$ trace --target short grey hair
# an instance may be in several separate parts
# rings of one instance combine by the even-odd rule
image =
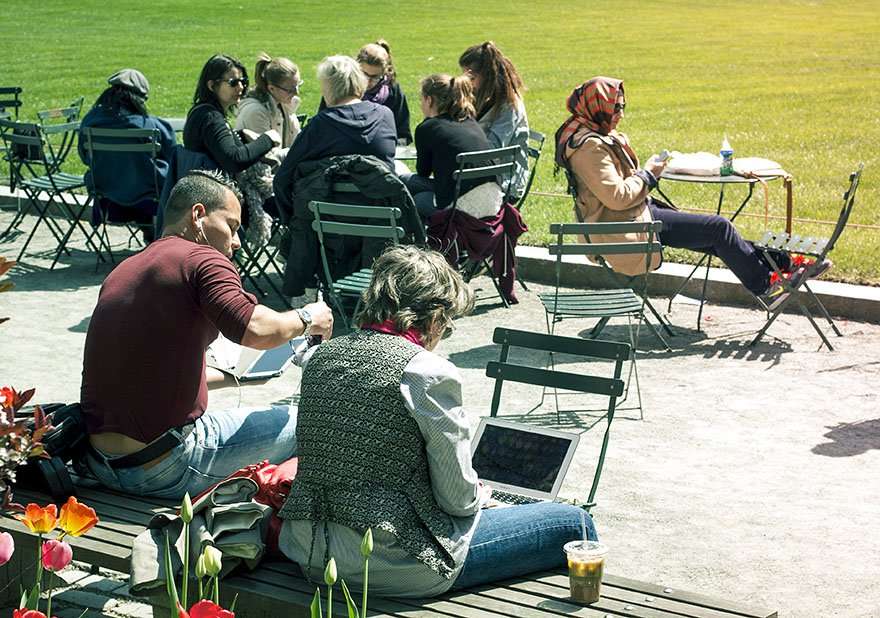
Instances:
[[[165,207],[164,217],[167,222],[175,222],[191,210],[192,206],[197,203],[204,204],[207,213],[225,207],[227,191],[232,193],[240,203],[243,199],[241,194],[234,182],[221,171],[211,170],[191,170],[188,174],[179,180],[174,186]]]
[[[319,80],[328,84],[329,88],[329,95],[333,101],[326,101],[327,105],[333,105],[338,101],[351,97],[361,98],[366,90],[367,84],[367,79],[356,60],[348,56],[340,55],[325,57],[317,67],[317,76]]]
[[[473,309],[474,295],[471,289],[440,253],[410,245],[390,247],[374,261],[370,285],[362,294],[363,307],[355,317],[355,321],[358,326],[381,323],[391,319],[397,331],[404,332],[412,328],[426,335],[431,325],[449,323],[456,317],[469,313]]]

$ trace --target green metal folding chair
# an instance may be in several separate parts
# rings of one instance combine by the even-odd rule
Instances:
[[[606,423],[604,435],[590,490],[585,507],[588,509],[595,505],[595,497],[604,463],[610,435],[610,429],[619,399],[624,394],[623,364],[632,357],[633,349],[629,344],[541,334],[503,328],[496,328],[493,335],[493,342],[502,346],[499,361],[487,363],[486,376],[496,379],[490,411],[492,417],[497,416],[500,407],[502,390],[505,382],[512,382],[566,390],[579,393],[600,395],[609,399],[603,415]],[[581,371],[576,373],[536,367],[509,361],[510,348],[516,348],[576,356],[580,360],[604,360],[613,362],[613,370],[610,377],[588,374]],[[557,423],[559,420],[559,410],[557,406]]]
[[[13,87],[0,87],[0,111],[8,112],[10,115],[14,114],[16,121],[19,117],[19,110],[23,103],[20,96],[23,91],[21,87],[15,86]]]
[[[92,241],[91,235],[83,225],[82,217],[91,200],[90,195],[80,202],[77,190],[85,187],[84,176],[60,172],[59,165],[60,158],[48,136],[61,136],[61,144],[66,143],[65,133],[76,133],[79,123],[63,123],[46,127],[31,123],[22,123],[0,120],[0,135],[6,144],[9,152],[10,164],[17,185],[21,186],[38,218],[20,251],[17,261],[20,261],[38,228],[44,223],[58,242],[51,268],[53,269],[62,252],[67,253],[67,244],[75,230],[79,229],[85,237],[87,245],[98,254],[99,259],[103,260],[100,249]],[[25,210],[21,209],[0,238],[4,237],[23,220]],[[58,213],[67,224],[67,230],[50,216],[53,212]],[[46,196],[45,203],[40,198],[41,194]],[[67,195],[72,203],[64,199]]]
[[[648,297],[649,267],[653,255],[658,254],[663,250],[656,236],[662,228],[662,222],[627,222],[623,223],[573,223],[551,224],[550,229],[557,241],[549,246],[549,253],[556,256],[556,282],[554,292],[538,293],[539,298],[544,307],[548,333],[553,334],[556,324],[567,318],[599,318],[589,334],[591,338],[597,337],[612,318],[626,318],[630,341],[633,351],[630,375],[634,374],[640,418],[643,414],[636,360],[640,326],[644,321],[666,350],[670,350],[668,344],[656,327],[645,318],[645,309],[649,304]],[[562,286],[562,257],[569,255],[590,256],[597,259],[607,255],[640,254],[645,255],[646,273],[637,279],[637,289],[628,285],[616,288],[566,292],[559,290]],[[631,233],[646,234],[646,241],[640,242],[597,243],[588,241],[591,237],[612,234],[626,234]],[[565,239],[572,236],[585,238],[588,242],[566,244]],[[606,268],[615,282],[620,283],[612,269]]]
[[[151,163],[154,189],[154,199],[157,205],[161,189],[160,179],[156,165],[156,158],[161,150],[160,138],[158,129],[116,129],[85,127],[80,129],[80,138],[83,142],[88,158],[92,165],[103,157],[114,156],[117,160],[117,170],[122,161],[126,161],[140,173],[144,168],[142,156],[147,155]],[[133,242],[141,243],[136,234],[145,225],[126,222],[109,222],[107,211],[101,210],[101,221],[95,232],[101,245],[107,250],[111,263],[115,263],[106,226],[116,224],[125,226],[129,232],[128,246],[132,246]],[[98,208],[107,188],[93,171],[91,176],[92,182],[88,188],[92,198],[93,207]],[[155,231],[155,219],[149,226]],[[119,204],[123,206],[133,206],[136,204]]]
[[[312,226],[318,237],[325,282],[325,292],[331,304],[337,309],[346,327],[350,325],[343,303],[344,298],[357,298],[353,314],[357,313],[361,303],[361,294],[369,285],[372,275],[372,268],[364,268],[334,281],[326,249],[327,237],[333,235],[385,239],[396,246],[406,234],[401,224],[402,213],[400,209],[395,207],[370,206],[354,204],[343,204],[315,201],[311,201],[308,206],[315,217]]]
[[[791,302],[795,302],[818,334],[824,344],[829,350],[833,350],[832,345],[797,292],[802,287],[838,337],[843,336],[827,310],[809,286],[809,280],[826,259],[835,246],[845,228],[854,205],[854,200],[864,166],[861,162],[858,167],[849,177],[849,185],[843,196],[843,203],[834,230],[829,238],[813,237],[803,237],[782,232],[766,231],[760,242],[753,245],[761,251],[766,261],[772,266],[784,289],[785,296],[780,303],[768,306],[758,297],[759,303],[768,311],[768,319],[749,345],[754,346],[764,335],[776,319]],[[786,279],[772,255],[774,250],[782,250],[805,256],[814,260],[812,265]]]
[[[457,255],[464,257],[458,268],[467,282],[483,269],[487,272],[505,308],[509,308],[509,303],[500,288],[499,282],[493,271],[489,257],[480,260],[471,258],[459,247],[458,236],[454,232],[454,221],[457,211],[458,202],[462,195],[461,186],[462,181],[494,179],[502,187],[506,185],[506,180],[512,175],[515,165],[515,159],[519,149],[518,145],[509,147],[461,153],[455,157],[459,168],[452,173],[455,183],[454,196],[446,226],[447,233],[443,235],[449,237],[449,230],[453,230],[453,237],[444,253],[454,249]]]

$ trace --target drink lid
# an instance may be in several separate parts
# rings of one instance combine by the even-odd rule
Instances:
[[[608,547],[601,542],[585,540],[577,540],[566,543],[562,549],[569,555],[573,555],[583,557],[601,557],[608,553]]]

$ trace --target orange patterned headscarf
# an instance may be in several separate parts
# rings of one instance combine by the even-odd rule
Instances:
[[[580,129],[585,129],[607,136],[611,130],[610,124],[618,98],[624,91],[622,80],[600,76],[592,78],[575,89],[567,99],[567,108],[571,115],[562,125],[556,133],[556,163],[560,166],[566,167],[565,150],[571,137]]]

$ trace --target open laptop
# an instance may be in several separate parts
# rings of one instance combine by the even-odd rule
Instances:
[[[497,501],[497,506],[555,500],[560,489],[579,441],[579,435],[541,427],[484,417],[480,422],[472,446],[472,464],[480,480],[492,488],[492,500]]]
[[[293,361],[294,351],[291,345],[287,342],[269,350],[258,350],[238,345],[221,335],[208,347],[209,365],[234,376],[241,382],[252,380],[261,380],[276,377],[282,374]]]

